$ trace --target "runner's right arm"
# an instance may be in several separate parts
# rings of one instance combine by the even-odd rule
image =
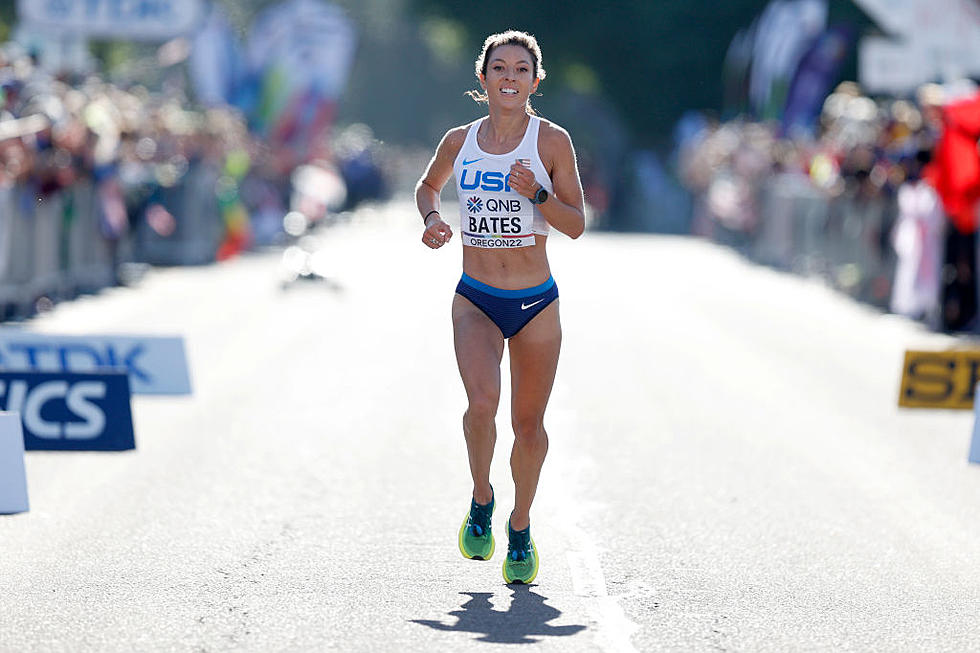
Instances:
[[[440,192],[453,174],[453,164],[465,140],[466,127],[460,127],[451,130],[445,134],[427,168],[416,187],[416,201],[420,216],[424,219],[425,231],[422,237],[423,243],[432,248],[436,248],[449,241],[452,235],[452,231],[439,212],[441,207]],[[433,238],[437,243],[432,243]]]

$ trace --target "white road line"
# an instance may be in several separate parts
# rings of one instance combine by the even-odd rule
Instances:
[[[583,598],[597,625],[596,640],[601,649],[609,653],[635,653],[636,649],[632,645],[630,638],[639,626],[628,618],[616,599],[607,593],[605,579],[598,556],[598,552],[587,533],[577,526],[573,526],[571,521],[563,520],[564,527],[570,536],[569,540],[574,548],[566,554],[570,569],[574,593]]]
[[[550,465],[559,471],[550,473],[548,482],[542,489],[553,518],[551,522],[562,531],[568,544],[566,555],[574,594],[582,599],[595,626],[595,639],[600,649],[608,653],[637,653],[631,642],[631,637],[640,627],[630,620],[616,599],[608,594],[598,551],[591,537],[579,524],[588,502],[574,500],[580,493],[571,480],[582,476],[581,471],[588,463],[586,459],[570,456],[565,446],[557,445],[549,450]],[[556,387],[557,404],[550,414],[549,422],[554,424],[555,433],[573,433],[578,424],[573,412],[559,408],[565,387],[559,383]]]
[[[628,618],[615,597],[609,596],[597,548],[588,533],[577,524],[581,515],[571,509],[571,505],[583,505],[579,502],[568,501],[574,494],[566,479],[574,478],[575,474],[555,474],[553,483],[549,485],[549,494],[563,498],[555,506],[554,522],[564,533],[568,548],[566,553],[574,595],[581,597],[595,625],[595,638],[599,648],[607,653],[637,653],[630,639],[640,626]],[[558,466],[570,468],[557,461],[553,461]]]

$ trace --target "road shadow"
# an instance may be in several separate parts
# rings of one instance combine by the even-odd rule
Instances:
[[[410,621],[438,630],[471,633],[481,636],[476,640],[491,643],[529,644],[537,642],[541,637],[571,636],[585,629],[584,625],[553,626],[548,623],[563,614],[560,610],[545,604],[547,598],[530,590],[534,585],[516,585],[508,587],[512,592],[512,601],[507,611],[494,610],[490,602],[491,593],[460,592],[464,596],[470,597],[460,608],[449,613],[449,617],[456,617],[456,623],[451,625],[439,621],[415,619]]]

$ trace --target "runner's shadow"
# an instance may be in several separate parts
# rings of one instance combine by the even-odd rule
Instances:
[[[540,637],[569,636],[584,630],[587,626],[579,625],[553,626],[547,623],[561,616],[561,611],[545,604],[547,598],[531,591],[532,586],[516,585],[511,587],[512,601],[507,612],[494,610],[490,602],[491,593],[460,592],[470,598],[458,609],[448,614],[458,619],[454,625],[448,625],[439,621],[415,619],[410,621],[438,630],[474,633],[480,635],[478,642],[525,644],[538,642]]]

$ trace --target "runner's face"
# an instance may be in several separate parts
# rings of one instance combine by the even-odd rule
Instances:
[[[485,77],[481,77],[481,83],[488,96],[490,102],[505,107],[524,107],[530,94],[536,90],[538,81],[534,76],[533,60],[527,49],[517,45],[504,45],[494,48],[488,55],[487,71]]]

